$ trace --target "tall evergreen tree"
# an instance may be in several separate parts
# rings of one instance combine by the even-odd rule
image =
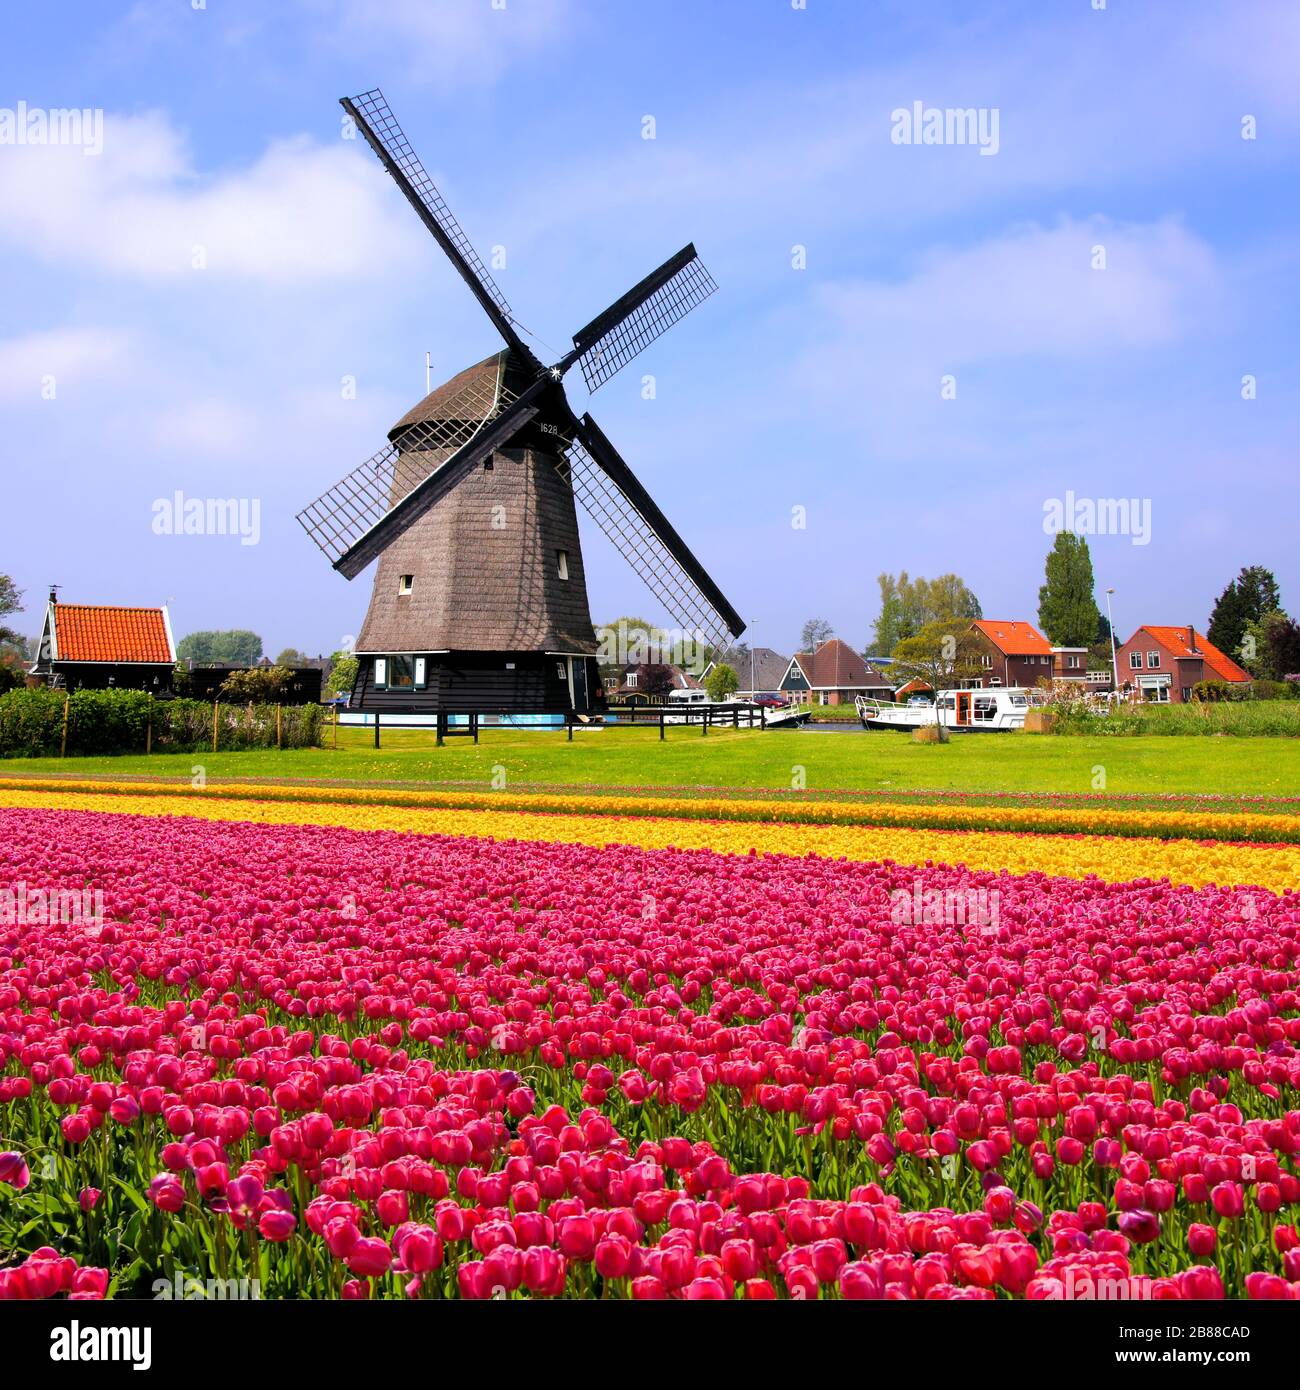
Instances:
[[[1085,539],[1068,531],[1059,531],[1046,559],[1045,572],[1046,581],[1039,591],[1039,625],[1052,644],[1060,646],[1088,647],[1096,640],[1101,615],[1094,597],[1094,577],[1089,548]]]
[[[1211,643],[1226,653],[1232,654],[1239,650],[1249,623],[1257,623],[1267,614],[1282,611],[1279,586],[1273,573],[1264,566],[1256,565],[1242,568],[1235,580],[1231,581],[1216,601],[1206,634]]]

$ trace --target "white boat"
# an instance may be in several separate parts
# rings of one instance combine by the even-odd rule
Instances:
[[[954,732],[1008,731],[1023,728],[1029,707],[1047,702],[1043,691],[1020,687],[941,690],[934,702],[900,704],[859,696],[855,702],[863,728],[911,730],[940,723]]]

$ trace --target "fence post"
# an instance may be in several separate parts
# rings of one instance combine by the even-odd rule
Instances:
[[[479,714],[475,711],[470,717],[472,726],[473,738],[474,743],[477,747],[479,740]]]
[[[712,710],[712,706],[707,704],[702,711],[702,736],[707,737]]]
[[[70,693],[65,696],[62,726],[60,757],[66,757],[66,753],[69,721],[70,697]]]
[[[154,705],[154,696],[150,691],[147,720],[146,739],[146,754],[151,754],[152,738],[152,721]]]
[[[759,706],[760,723],[760,727],[765,730],[766,724],[766,706]]]
[[[664,709],[660,705],[659,714],[659,740],[664,742],[665,736]]]
[[[212,752],[215,754],[218,750],[218,720],[219,702],[214,699],[213,714],[212,739]]]
[[[739,726],[739,704],[733,707],[733,727],[738,730]]]
[[[446,725],[446,715],[444,710],[439,709],[436,715],[436,746],[440,747],[444,746],[444,732]]]
[[[570,715],[566,712],[565,720],[567,735],[567,741],[571,743],[573,740],[573,723]]]
[[[282,706],[277,703],[276,708],[276,727],[277,749],[282,749]]]
[[[339,712],[338,706],[336,703],[333,708],[333,748],[337,751],[337,740]]]
[[[380,749],[380,712],[377,707],[374,713],[374,748]]]

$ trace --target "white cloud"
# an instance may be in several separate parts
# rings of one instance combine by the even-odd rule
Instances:
[[[131,340],[126,333],[95,327],[68,327],[30,333],[0,342],[0,399],[12,402],[39,401],[47,378],[51,380],[57,401],[59,394],[90,381],[118,375],[125,368]]]
[[[1172,218],[1145,225],[1118,225],[1099,217],[1081,221],[1066,219],[1049,229],[1031,225],[962,250],[928,251],[913,276],[899,283],[861,282],[822,287],[818,297],[841,334],[857,342],[865,355],[934,369],[1031,354],[1076,358],[1167,342],[1191,324],[1193,315],[1217,289],[1217,274],[1211,250]],[[1093,268],[1098,247],[1105,257],[1105,268]]]
[[[395,52],[402,54],[409,80],[448,92],[499,80],[513,65],[545,48],[569,42],[569,0],[433,0],[304,0],[315,35],[353,60],[359,53],[379,53],[390,66]]]
[[[185,141],[163,114],[106,117],[103,154],[88,158],[77,147],[8,147],[0,152],[0,202],[7,210],[0,237],[21,251],[44,260],[152,280],[178,280],[201,273],[225,279],[288,284],[389,274],[409,263],[419,245],[419,226],[401,205],[380,166],[358,141],[327,148],[302,137],[273,142],[248,168],[206,177],[196,174]],[[207,264],[202,273],[195,269],[196,256]]]

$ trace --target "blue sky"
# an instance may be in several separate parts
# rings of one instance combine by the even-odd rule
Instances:
[[[868,637],[880,570],[963,574],[991,616],[1034,619],[1045,551],[1044,508],[1054,497],[1150,499],[1151,535],[1090,538],[1100,588],[1115,585],[1115,624],[1205,622],[1216,593],[1246,563],[1272,566],[1293,609],[1300,606],[1296,513],[1300,143],[1300,7],[1287,0],[901,4],[849,0],[599,3],[594,0],[333,0],[150,0],[120,5],[85,2],[9,9],[0,57],[0,108],[103,108],[103,150],[0,143],[0,430],[7,522],[0,564],[27,592],[26,628],[35,632],[49,581],[73,602],[171,603],[175,628],[254,627],[268,646],[330,651],[360,628],[370,584],[336,576],[293,519],[299,508],[369,455],[422,390],[426,348],[441,380],[496,348],[493,330],[368,150],[342,138],[337,97],[379,85],[477,248],[505,247],[499,281],[521,321],[560,354],[571,332],[692,238],[721,290],[600,391],[590,408],[765,644],[791,652],[804,618],[818,613],[856,645]],[[154,535],[153,503],[175,494],[259,500],[260,538]],[[998,148],[894,143],[892,111],[915,104],[996,112]],[[583,531],[593,615],[661,614],[599,533]]]

